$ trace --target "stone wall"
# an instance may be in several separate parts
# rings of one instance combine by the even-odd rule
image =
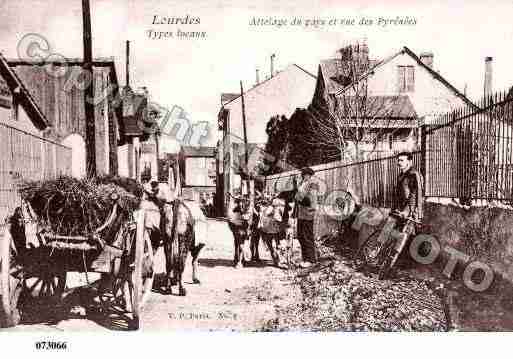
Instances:
[[[469,257],[466,262],[458,261],[453,274],[460,277],[465,267],[471,262],[478,261],[491,267],[498,274],[513,283],[513,210],[501,208],[477,207],[466,208],[456,205],[425,202],[425,215],[422,233],[431,235],[437,240],[441,247],[440,253],[432,266],[436,266],[441,273],[452,256],[448,250],[453,249]],[[316,214],[314,231],[317,238],[338,228],[340,222],[326,215],[322,208]],[[373,232],[373,226],[363,225],[357,235],[359,240]],[[389,210],[383,208],[379,209],[384,217],[388,214]]]
[[[452,205],[445,205],[427,202],[425,206],[424,231],[434,236],[443,247],[451,247],[469,256],[469,261],[477,260],[488,265],[507,279],[513,282],[513,210],[499,208],[479,207],[473,207],[469,209]],[[443,249],[440,257],[449,256]],[[441,262],[445,264],[446,260]]]

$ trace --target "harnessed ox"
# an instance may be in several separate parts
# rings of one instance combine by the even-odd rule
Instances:
[[[171,292],[171,286],[178,284],[178,294],[182,296],[186,296],[186,291],[183,285],[182,277],[189,251],[191,253],[192,261],[192,277],[193,283],[201,283],[197,277],[198,256],[204,245],[202,242],[196,245],[196,241],[194,227],[197,220],[186,203],[179,198],[181,188],[179,175],[177,175],[173,192],[165,193],[166,191],[155,182],[151,184],[152,190],[147,192],[148,197],[143,202],[141,207],[146,210],[146,231],[149,236],[154,249],[163,243],[166,263],[167,290]],[[168,182],[169,189],[171,186],[171,171]]]

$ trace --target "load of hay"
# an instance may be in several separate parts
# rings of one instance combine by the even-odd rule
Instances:
[[[87,236],[91,234],[106,221],[116,200],[121,210],[120,214],[129,217],[139,206],[143,191],[142,186],[135,180],[113,176],[106,176],[93,178],[81,179],[64,176],[51,180],[24,182],[19,189],[22,198],[30,203],[41,225],[54,233],[67,236]]]

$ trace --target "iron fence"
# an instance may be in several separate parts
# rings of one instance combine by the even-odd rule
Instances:
[[[413,153],[413,166],[422,173],[424,180],[424,192],[426,197],[440,197],[457,199],[468,204],[473,200],[495,200],[510,204],[513,200],[513,96],[505,93],[500,93],[482,100],[476,105],[446,114],[437,118],[434,124],[421,126],[421,149]],[[394,193],[399,175],[396,157],[392,156],[378,159],[347,164],[338,162],[314,166],[315,176],[325,186],[322,192],[326,194],[338,190],[347,190],[358,196],[362,203],[380,207],[393,207],[395,198]],[[266,177],[266,190],[274,192],[290,188],[292,177],[298,175],[299,171],[290,171]]]
[[[493,200],[510,202],[513,198],[513,98],[506,93],[499,93],[484,99],[475,107],[470,107],[450,113],[440,117],[437,124],[425,128],[423,135],[425,160],[426,196],[457,198],[465,202],[473,200]]]

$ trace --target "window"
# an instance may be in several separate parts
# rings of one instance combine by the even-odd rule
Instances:
[[[400,93],[407,92],[413,92],[414,90],[414,66],[398,66],[398,90]]]
[[[213,180],[215,177],[215,159],[208,158],[204,157],[188,157],[185,161],[185,184],[188,186],[215,186]],[[214,167],[213,178],[211,171],[212,166],[210,165],[209,161],[212,161]]]

